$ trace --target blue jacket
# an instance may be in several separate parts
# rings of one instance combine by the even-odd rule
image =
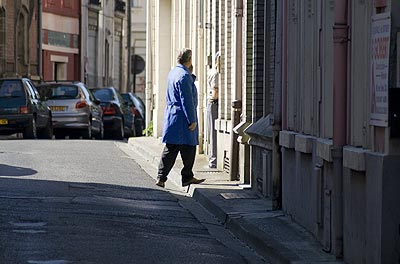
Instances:
[[[189,130],[189,125],[194,122],[198,123],[197,112],[196,110],[198,101],[197,96],[197,91],[195,86],[193,77],[185,66],[178,64],[175,68],[171,70],[168,76],[166,98],[166,108],[164,117],[162,137],[162,142],[164,143],[181,145],[181,144],[197,146],[198,144],[198,125],[194,131]]]

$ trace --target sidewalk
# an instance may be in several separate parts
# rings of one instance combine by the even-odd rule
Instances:
[[[325,253],[320,245],[309,232],[293,222],[280,211],[272,211],[272,205],[270,200],[259,197],[253,192],[245,189],[236,181],[230,181],[228,173],[214,169],[209,169],[206,155],[197,154],[194,169],[195,178],[205,178],[206,180],[203,184],[186,187],[181,187],[180,174],[182,163],[179,156],[175,165],[169,176],[166,186],[170,191],[177,190],[185,192],[196,200],[211,213],[235,235],[250,246],[259,254],[274,263],[344,263],[336,260],[334,256]],[[128,143],[131,150],[145,160],[146,164],[142,165],[151,168],[150,176],[156,179],[156,172],[163,146],[159,139],[150,137],[129,138]]]

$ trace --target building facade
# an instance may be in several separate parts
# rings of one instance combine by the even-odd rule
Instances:
[[[146,62],[146,20],[147,0],[131,0],[131,42],[131,56],[133,56],[137,59],[132,60],[131,69],[131,78],[130,91],[134,92],[136,95],[144,100],[145,98],[146,74],[145,66]],[[135,68],[137,69],[137,73],[132,73]]]
[[[120,91],[127,91],[128,58],[127,37],[127,10],[125,1],[117,0],[110,1],[88,0],[82,0],[82,5],[81,9],[82,15],[81,30],[82,34],[81,49],[82,56],[81,59],[83,67],[81,71],[86,83],[90,87],[96,87],[113,86]]]
[[[41,7],[41,30],[42,34],[41,38],[42,68],[42,80],[81,80],[81,59],[80,44],[81,36],[80,29],[81,7],[81,1],[74,1],[70,0],[66,1],[44,0]]]
[[[206,98],[206,77],[214,54],[218,51],[221,55],[219,99],[219,115],[215,125],[218,133],[218,168],[227,172],[228,179],[247,184],[260,195],[272,200],[275,209],[279,209],[313,234],[322,248],[349,263],[397,263],[400,258],[398,229],[400,220],[400,210],[397,205],[400,200],[397,190],[400,186],[400,181],[396,174],[399,169],[399,110],[397,98],[400,94],[400,60],[397,52],[400,40],[399,25],[400,4],[395,1],[301,0],[218,0],[170,1],[148,1],[146,99],[149,105],[147,115],[154,123],[154,137],[160,137],[165,105],[165,83],[168,72],[176,63],[175,58],[180,48],[189,47],[193,50],[194,71],[199,81],[199,99],[200,153],[208,153],[205,116]]]
[[[0,72],[1,76],[25,76],[35,80],[39,80],[39,68],[40,68],[38,56],[39,51],[37,45],[39,36],[38,13],[38,5],[37,1],[31,0],[22,0],[18,1],[2,0],[0,3]]]
[[[309,230],[320,241],[324,248],[349,263],[396,263],[400,258],[399,245],[400,239],[396,232],[400,218],[400,211],[395,204],[400,201],[400,197],[396,192],[400,182],[396,174],[399,158],[396,103],[398,67],[397,45],[399,4],[395,1],[289,1],[282,1],[283,30],[282,125],[279,140],[282,151],[282,209]]]

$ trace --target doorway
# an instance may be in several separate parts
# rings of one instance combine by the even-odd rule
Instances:
[[[68,80],[67,68],[68,62],[68,57],[64,56],[51,55],[51,61],[53,64],[53,66],[52,79],[56,81],[64,80]]]

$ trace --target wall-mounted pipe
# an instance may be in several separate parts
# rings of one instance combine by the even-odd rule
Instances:
[[[334,47],[334,71],[333,112],[333,148],[332,152],[333,164],[333,227],[332,237],[333,247],[333,253],[339,258],[343,257],[343,209],[344,205],[343,192],[343,147],[346,143],[347,106],[347,82],[348,40],[348,0],[335,0],[335,19],[333,31]]]
[[[333,145],[340,148],[346,144],[347,102],[347,55],[348,35],[347,12],[347,0],[336,0],[335,12],[334,39],[334,92],[333,105],[334,109],[333,132]]]
[[[240,122],[240,117],[242,109],[242,29],[243,7],[243,0],[235,0],[235,17],[234,23],[235,27],[234,44],[234,52],[235,64],[233,74],[234,86],[233,84],[232,97],[231,113],[232,121],[231,142],[230,161],[230,180],[237,180],[239,177],[239,144],[237,140],[238,136],[233,130]]]
[[[146,8],[146,45],[146,85],[145,90],[146,112],[146,126],[148,127],[152,121],[153,106],[152,105],[152,95],[153,97],[152,87],[153,83],[152,78],[152,49],[153,45],[151,35],[152,37],[152,10],[151,6],[153,1],[148,0]],[[147,131],[147,137],[149,135]]]
[[[205,34],[204,25],[204,19],[205,15],[204,4],[204,0],[198,0],[198,21],[197,25],[198,37],[198,52],[197,56],[198,60],[197,68],[199,89],[198,88],[199,105],[198,118],[199,118],[198,122],[199,128],[199,140],[198,153],[203,155],[204,151],[204,103],[203,104],[204,96],[204,90],[206,73],[204,65],[205,43],[204,32]]]
[[[43,42],[42,37],[42,0],[38,0],[38,24],[38,69],[37,69],[40,81],[44,80],[43,79],[43,63],[42,46]]]
[[[286,130],[287,128],[287,0],[283,0],[282,3],[282,33],[283,31],[282,38],[282,93],[281,97],[282,101],[282,109],[281,114],[282,130]]]

